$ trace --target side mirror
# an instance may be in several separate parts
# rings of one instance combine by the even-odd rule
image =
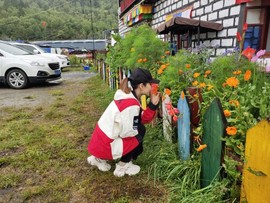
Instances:
[[[35,54],[40,54],[40,52],[38,50],[34,49],[33,52]]]

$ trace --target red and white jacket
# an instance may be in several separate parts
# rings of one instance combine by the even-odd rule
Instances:
[[[94,130],[88,146],[89,153],[100,159],[111,160],[119,158],[128,153],[138,146],[139,142],[138,135],[138,126],[141,124],[149,123],[154,117],[157,107],[150,102],[149,106],[146,110],[142,111],[140,103],[137,99],[132,93],[126,94],[121,90],[117,90],[114,96],[114,99],[109,105],[100,118]]]

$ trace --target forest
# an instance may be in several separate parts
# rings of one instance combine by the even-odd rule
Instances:
[[[103,39],[105,30],[114,29],[118,27],[118,17],[117,13],[118,7],[118,0],[0,0],[0,40],[23,40],[27,41],[36,40],[57,40],[80,39]]]

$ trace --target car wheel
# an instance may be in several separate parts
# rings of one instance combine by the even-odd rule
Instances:
[[[11,88],[18,89],[22,89],[26,87],[28,82],[26,74],[21,70],[17,69],[12,69],[14,70],[9,71],[6,78],[7,83]]]

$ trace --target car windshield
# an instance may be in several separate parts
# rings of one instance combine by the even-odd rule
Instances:
[[[15,44],[16,47],[23,49],[33,54],[35,54],[35,52],[33,51],[37,50],[40,55],[40,53],[44,53],[46,52],[39,47],[30,45],[22,44]]]
[[[4,43],[0,43],[0,49],[1,49],[8,53],[15,55],[31,55],[33,54],[27,51],[11,45]]]

